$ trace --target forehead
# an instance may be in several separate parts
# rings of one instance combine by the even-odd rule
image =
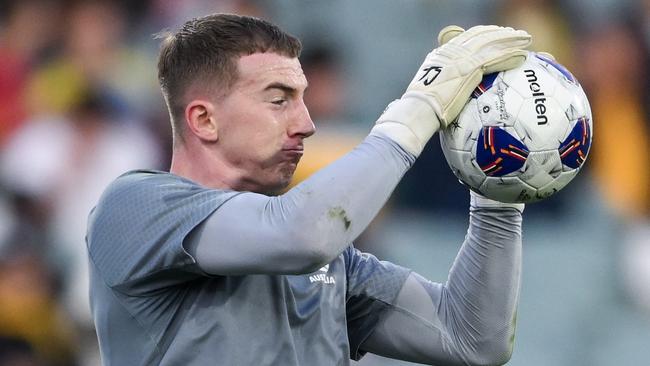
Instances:
[[[304,89],[307,85],[307,81],[305,77],[298,58],[293,58],[273,53],[257,53],[249,55],[243,56],[238,59],[238,77],[236,85],[245,88],[264,88],[269,84],[275,82],[281,82],[297,89]]]

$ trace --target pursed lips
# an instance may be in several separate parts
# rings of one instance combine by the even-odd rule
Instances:
[[[291,160],[297,163],[300,159],[302,156],[304,152],[304,147],[301,143],[297,145],[286,145],[282,148],[282,152]]]
[[[294,152],[298,152],[303,153],[304,151],[304,146],[301,142],[300,144],[286,144],[282,147],[282,151]]]

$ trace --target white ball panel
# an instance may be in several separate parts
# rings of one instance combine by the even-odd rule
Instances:
[[[440,137],[442,142],[444,140],[446,146],[451,149],[470,151],[476,139],[481,128],[481,123],[478,116],[477,109],[477,103],[475,99],[472,99],[464,108],[461,112],[457,120],[444,129],[440,131]]]
[[[533,98],[524,100],[522,107],[518,116],[518,122],[525,131],[525,134],[531,139],[525,143],[531,151],[540,151],[544,150],[557,149],[559,140],[561,141],[566,130],[568,123],[564,110],[559,107],[554,99],[548,98],[542,103],[536,103]]]
[[[522,98],[528,97],[530,93],[529,87],[527,86],[525,77],[524,70],[532,65],[527,61],[519,67],[501,73],[500,77],[502,81],[511,87],[519,93]]]
[[[493,177],[487,177],[479,189],[482,194],[487,197],[498,201],[510,203],[517,202],[525,202],[532,197],[534,197],[536,190],[534,187],[528,185],[516,177],[505,177],[501,178]]]
[[[542,199],[549,197],[563,188],[579,173],[579,169],[574,169],[574,170],[563,172],[554,180],[545,186],[538,189],[537,195]]]
[[[497,79],[491,88],[482,95],[477,98],[477,108],[481,123],[485,126],[511,126],[515,123],[523,98],[517,92],[513,90],[506,84]]]
[[[549,97],[553,94],[558,84],[557,80],[547,73],[546,70],[537,64],[526,63],[518,68],[504,72],[503,77],[504,82],[517,91],[524,99],[531,98]]]
[[[565,117],[566,115],[568,121],[573,121],[573,122],[577,120],[581,117],[585,116],[584,111],[580,111],[581,108],[582,110],[582,106],[573,104],[570,104],[565,110]]]
[[[583,106],[585,110],[585,114],[588,118],[590,122],[590,126],[592,122],[592,113],[588,99],[583,89],[579,88],[577,91],[581,96],[581,101]]]
[[[480,186],[485,179],[485,174],[473,164],[471,153],[465,151],[446,149],[443,148],[444,155],[454,174],[461,180],[470,186],[476,188]]]
[[[504,109],[508,116],[509,117],[503,121],[506,126],[513,126],[516,122],[521,109],[523,105],[524,99],[516,90],[508,86],[505,86],[505,92],[503,95],[503,100],[505,100],[505,105]]]
[[[558,151],[547,151],[545,152],[534,152],[530,153],[523,168],[523,172],[519,176],[520,179],[530,185],[536,188],[544,187],[553,181],[562,171],[562,165]]]
[[[554,66],[543,60],[536,57],[531,57],[531,60],[536,63],[545,70],[547,74],[557,81],[559,88],[567,88],[576,87],[578,84],[574,81],[567,79],[567,77]]]

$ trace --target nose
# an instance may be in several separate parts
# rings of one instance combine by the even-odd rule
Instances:
[[[311,118],[308,110],[306,106],[302,100],[297,107],[296,113],[291,124],[290,124],[288,132],[289,136],[299,136],[303,138],[306,138],[314,134],[315,130],[315,126]]]

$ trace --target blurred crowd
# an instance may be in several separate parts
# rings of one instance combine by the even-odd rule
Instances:
[[[306,142],[306,154],[296,175],[297,182],[353,148],[363,137],[385,105],[402,93],[441,27],[453,22],[462,26],[491,23],[527,29],[534,37],[534,49],[550,52],[576,75],[587,92],[594,115],[594,144],[584,171],[565,191],[547,201],[526,209],[547,235],[555,235],[553,225],[559,221],[598,225],[605,219],[612,228],[616,242],[603,243],[613,260],[614,288],[601,290],[616,295],[613,309],[633,313],[650,324],[650,38],[650,0],[567,0],[432,1],[422,0],[381,1],[251,0],[153,0],[143,1],[7,0],[0,2],[0,366],[64,366],[100,364],[86,292],[88,281],[84,238],[87,216],[106,184],[122,173],[133,168],[168,169],[171,138],[167,113],[156,82],[157,32],[178,27],[187,19],[215,12],[230,12],[267,18],[303,39],[304,51],[300,59],[310,84],[305,99],[319,132]],[[401,217],[466,218],[467,192],[449,172],[435,137],[406,177],[386,209],[358,243],[360,247],[390,256],[391,251],[374,242],[372,232],[381,232]],[[597,202],[605,214],[592,218],[593,212],[571,209],[585,200]],[[395,234],[409,241],[409,231]]]

